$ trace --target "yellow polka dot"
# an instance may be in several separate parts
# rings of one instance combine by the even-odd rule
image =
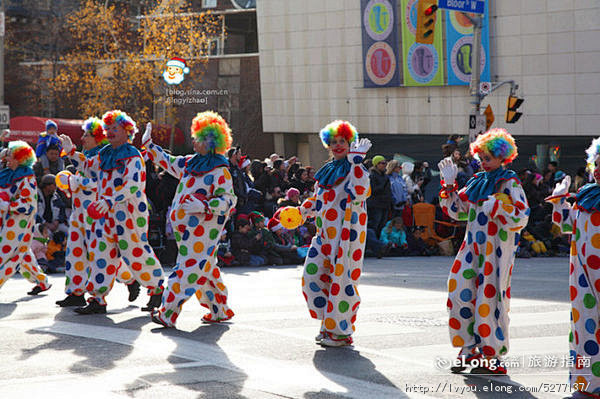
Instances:
[[[487,242],[486,249],[486,255],[488,255],[488,256],[492,254],[493,250],[493,245],[489,242]]]
[[[572,308],[572,314],[574,324],[575,322],[576,324],[580,317],[578,310],[574,308]]]
[[[219,290],[221,291],[225,291],[226,287],[223,283],[220,282],[216,284]]]
[[[336,264],[335,269],[335,275],[337,276],[341,276],[343,274],[344,270],[344,266],[341,264]]]
[[[201,253],[203,251],[204,247],[203,243],[199,241],[194,244],[193,248],[196,253]]]
[[[89,252],[91,253],[88,253],[88,260],[90,261],[94,261],[95,257],[93,252]]]
[[[177,212],[177,218],[179,219],[183,219],[185,216],[185,211],[183,209],[179,209]]]
[[[588,222],[587,219],[584,225],[584,231],[587,232],[588,230]]]
[[[355,325],[352,325],[352,330],[355,331],[356,331],[356,329]]]
[[[197,290],[195,294],[197,298],[197,299],[201,300],[201,299],[203,295],[201,290]]]
[[[597,233],[593,235],[591,239],[592,246],[595,248],[600,248],[600,234],[598,233]]]
[[[22,247],[20,247],[20,252],[21,252],[23,253],[28,251],[28,247],[26,246]]]
[[[205,265],[204,270],[205,272],[209,272],[211,269],[211,265],[208,261]]]
[[[229,171],[227,170],[229,169],[224,168],[223,170],[223,174],[226,180],[227,178],[227,180],[231,179],[231,175]]]
[[[453,292],[456,288],[457,284],[457,281],[454,279],[449,279],[448,284],[448,288],[449,292]]]
[[[515,208],[511,205],[503,204],[502,207],[507,213],[513,213],[514,209]]]
[[[302,287],[305,286],[305,281],[303,276],[301,279],[301,285]]]
[[[452,345],[455,347],[463,347],[464,345],[464,340],[459,336],[454,336],[452,340]]]
[[[336,323],[333,319],[329,318],[326,318],[324,322],[326,329],[331,330],[335,328],[336,327]]]
[[[4,281],[5,280],[0,278],[0,286],[3,285]]]
[[[337,231],[335,227],[328,227],[327,230],[327,234],[329,238],[330,239],[334,239],[336,237]]]
[[[352,212],[350,207],[348,207],[345,212],[344,219],[346,221],[350,221],[351,219]]]
[[[363,231],[360,233],[359,240],[359,241],[361,244],[365,242],[366,238],[366,233],[367,232]]]
[[[78,271],[83,271],[85,266],[83,262],[81,261],[79,261],[74,264],[74,268]]]
[[[132,232],[131,238],[133,242],[137,243],[141,242],[140,241],[138,237],[137,234],[133,233]]]
[[[140,275],[140,279],[142,279],[144,281],[148,281],[150,280],[150,276],[149,273],[145,272]]]
[[[370,197],[371,195],[371,189],[370,185],[369,185],[367,193],[367,197]]]
[[[325,259],[323,263],[323,266],[325,270],[326,268],[329,272],[333,271],[333,266],[330,260],[329,259]]]
[[[121,279],[125,280],[129,280],[131,278],[131,274],[127,271],[125,272],[121,275]]]
[[[481,317],[486,317],[488,316],[490,312],[490,308],[489,305],[485,304],[483,304],[479,306],[478,311]]]
[[[587,387],[587,380],[582,376],[578,376],[575,381],[576,384],[579,384],[580,387]]]
[[[13,240],[15,238],[15,234],[14,231],[8,231],[6,237],[9,240]]]
[[[571,243],[570,253],[572,256],[576,256],[577,254],[576,240],[572,240]]]
[[[179,294],[181,290],[180,283],[177,282],[173,284],[171,288],[172,290],[175,294]]]

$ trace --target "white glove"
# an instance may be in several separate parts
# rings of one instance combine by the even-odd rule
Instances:
[[[206,209],[206,207],[205,203],[201,200],[192,195],[191,194],[181,206],[181,208],[185,210],[188,213],[205,213]]]
[[[571,184],[571,178],[568,174],[563,180],[556,185],[552,193],[552,196],[562,196],[566,195],[569,191],[569,188]]]
[[[482,207],[481,209],[484,214],[489,216],[491,214],[498,199],[492,195],[490,196],[489,196],[487,200],[486,200],[482,203]]]
[[[95,207],[98,212],[98,213],[103,214],[107,213],[109,209],[109,206],[106,200],[102,199],[100,200],[95,202]]]
[[[72,141],[70,137],[66,135],[62,134],[59,137],[62,143],[63,150],[64,150],[67,155],[70,155],[73,150],[74,150],[74,146]]]
[[[148,122],[144,133],[142,137],[142,144],[144,147],[148,147],[152,142],[151,134],[152,130],[152,126],[151,122]]]
[[[369,139],[363,138],[364,139],[356,140],[350,144],[350,149],[348,155],[348,160],[356,164],[362,163],[362,159],[363,160],[367,152],[371,147],[372,145]]]
[[[454,185],[456,177],[458,173],[458,168],[450,158],[444,158],[438,163],[438,167],[440,171],[443,180],[446,185]]]

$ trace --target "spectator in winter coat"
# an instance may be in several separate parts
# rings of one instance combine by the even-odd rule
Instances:
[[[66,233],[68,229],[67,217],[64,204],[56,191],[55,176],[53,175],[45,175],[42,179],[38,191],[38,204],[36,218],[36,223],[44,223],[52,233],[53,232],[60,230]]]
[[[373,165],[370,172],[371,195],[367,200],[368,223],[368,227],[373,229],[378,236],[385,224],[392,205],[392,194],[390,181],[385,173],[387,162],[383,156],[379,155],[373,157]]]
[[[239,219],[237,222],[237,230],[232,234],[231,241],[231,252],[240,265],[259,266],[264,265],[266,260],[259,255],[262,249],[260,233],[253,236],[249,235],[251,228],[249,221],[245,219]]]
[[[386,244],[391,244],[390,255],[395,256],[403,256],[407,254],[408,248],[407,240],[402,219],[401,217],[397,217],[387,222],[381,233],[381,241]]]
[[[393,212],[394,216],[400,215],[405,205],[410,202],[410,201],[406,185],[401,173],[401,166],[397,160],[391,160],[387,165],[386,170],[386,174],[390,182],[393,201]]]

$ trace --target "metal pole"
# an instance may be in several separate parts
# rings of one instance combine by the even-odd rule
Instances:
[[[0,40],[0,104],[4,104],[4,51],[5,21],[5,17],[4,10],[5,12],[4,0],[0,0],[0,15],[2,26],[2,30]]]
[[[479,116],[481,99],[479,87],[480,86],[481,64],[481,34],[483,17],[478,16],[473,19],[473,28],[474,32],[473,37],[473,55],[471,61],[471,72],[470,93],[474,98],[474,113]]]

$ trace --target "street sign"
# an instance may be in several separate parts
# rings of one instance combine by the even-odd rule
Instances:
[[[485,7],[485,1],[481,0],[439,0],[438,7],[441,8],[472,13],[483,14]]]
[[[7,105],[0,105],[0,128],[4,129],[9,128],[10,117],[9,106]]]
[[[495,117],[492,109],[490,105],[488,104],[484,112],[484,115],[486,119],[486,131],[490,129],[491,126],[495,120]]]
[[[471,114],[473,115],[469,115],[469,142],[474,142],[477,136],[485,132],[486,124],[486,115],[477,115]]]

